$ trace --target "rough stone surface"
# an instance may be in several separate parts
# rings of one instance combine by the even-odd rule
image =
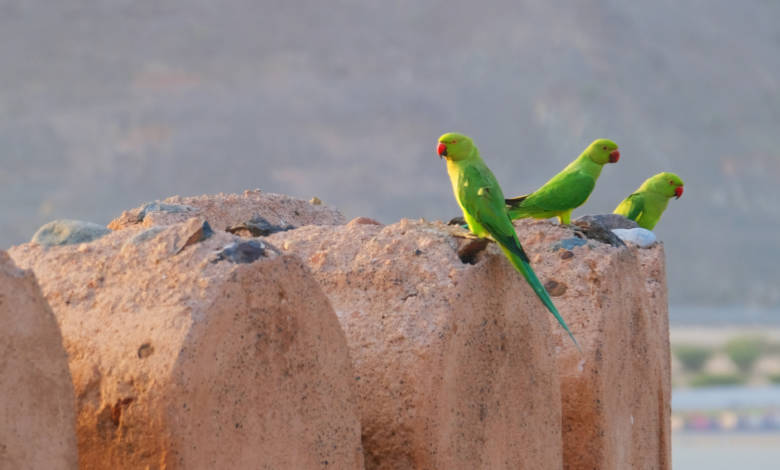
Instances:
[[[599,226],[607,230],[611,230],[616,228],[623,229],[629,229],[639,227],[639,226],[635,221],[631,220],[620,214],[599,214],[595,215],[586,215],[577,218],[573,221],[575,225],[580,223],[585,224]]]
[[[576,350],[563,330],[555,327],[553,331],[558,349],[558,362],[562,388],[564,465],[565,469],[670,469],[670,372],[669,331],[663,246],[658,244],[652,248],[616,247],[590,240],[587,244],[568,249],[574,256],[549,256],[549,249],[572,236],[572,229],[541,221],[523,220],[517,222],[518,233],[538,275],[545,282],[552,279],[567,286],[566,292],[555,298],[555,303],[582,347],[582,355]]]
[[[46,246],[51,246],[87,243],[100,238],[111,232],[104,227],[94,223],[74,220],[56,220],[46,224],[39,228],[33,236],[31,242]]]
[[[17,246],[9,252],[19,265],[33,269],[61,326],[76,393],[79,468],[148,469],[299,469],[363,469],[355,380],[343,331],[328,301],[309,272],[297,258],[266,250],[255,262],[239,264],[214,259],[218,250],[241,238],[219,231],[206,239],[193,240],[193,233],[203,229],[203,219],[197,218],[184,223],[147,229],[140,226],[117,231],[91,244],[45,248],[32,244]],[[199,207],[206,219],[218,206],[197,206],[202,200],[173,198],[173,202]],[[225,225],[230,212],[214,219]]]
[[[309,226],[265,238],[286,253],[296,254],[304,260],[328,296],[346,332],[354,364],[361,405],[364,449],[367,469],[547,469],[562,468],[560,390],[547,313],[521,276],[516,273],[493,242],[474,254],[474,264],[463,263],[458,255],[463,229],[442,224],[403,220],[388,227],[357,222],[331,227]]]
[[[613,229],[612,232],[622,240],[625,242],[633,243],[641,248],[646,248],[652,246],[657,240],[656,235],[652,231],[639,227],[641,228],[625,229]]]
[[[0,251],[0,469],[76,469],[78,464],[75,427],[76,418],[74,392],[65,351],[57,322],[42,294],[32,273],[17,268],[5,252]]]
[[[308,225],[336,225],[345,223],[345,218],[340,212],[327,206],[293,198],[285,195],[253,190],[239,194],[221,194],[190,197],[173,196],[164,200],[146,204],[138,208],[127,211],[108,225],[111,230],[118,230],[139,225],[146,227],[165,225],[184,221],[196,216],[206,219],[214,230],[220,231],[243,224],[251,223],[252,219],[260,217],[272,226],[285,227],[289,226],[298,227]]]

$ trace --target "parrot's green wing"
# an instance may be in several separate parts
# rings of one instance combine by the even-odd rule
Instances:
[[[645,203],[643,195],[640,193],[633,193],[623,200],[615,210],[614,213],[622,215],[633,221],[637,221],[645,209]]]
[[[569,335],[577,348],[580,349],[579,345],[552,301],[548,293],[530,266],[530,260],[521,245],[504,206],[505,202],[502,192],[494,176],[487,167],[470,166],[462,172],[459,187],[458,199],[463,209],[470,215],[466,219],[472,218],[488,233],[493,237],[512,264],[524,277],[539,298]]]
[[[529,214],[541,214],[549,212],[565,211],[582,205],[595,187],[596,179],[592,176],[580,171],[571,171],[558,174],[533,193],[528,195],[505,200],[512,217],[516,213]]]

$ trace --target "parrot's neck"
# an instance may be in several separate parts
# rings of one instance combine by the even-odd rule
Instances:
[[[480,156],[478,149],[474,147],[468,157],[456,160],[450,158],[446,159],[447,169],[448,174],[451,180],[452,187],[455,194],[455,197],[460,203],[458,194],[459,192],[458,186],[460,177],[465,169],[474,165],[484,165]]]
[[[483,163],[478,150],[475,146],[467,157],[456,160],[451,158],[446,159],[448,173],[452,174],[454,170],[456,172],[462,170],[462,169],[475,164],[479,164]]]
[[[649,203],[663,210],[665,209],[668,203],[671,198],[659,192],[651,190],[644,191],[645,195],[645,201],[647,205]]]
[[[591,176],[596,180],[600,175],[603,165],[599,164],[595,162],[589,157],[587,153],[583,153],[573,162],[571,163],[567,169],[572,169],[586,174]]]

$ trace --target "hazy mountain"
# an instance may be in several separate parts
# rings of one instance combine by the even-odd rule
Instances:
[[[188,1],[146,1],[0,2],[0,248],[27,240],[39,225],[53,218],[79,218],[105,223],[125,209],[166,195],[235,192],[254,187],[308,198],[315,195],[345,211],[348,216],[366,215],[390,222],[402,217],[448,218],[457,212],[443,165],[433,152],[437,136],[452,129],[472,134],[509,195],[532,190],[565,165],[595,137],[609,137],[621,144],[622,160],[606,169],[589,203],[574,215],[609,211],[648,176],[662,170],[677,171],[687,183],[684,198],[673,202],[657,231],[666,244],[672,302],[680,304],[739,304],[780,307],[778,232],[780,217],[780,3],[767,0],[622,2],[615,0],[581,2],[361,1]]]

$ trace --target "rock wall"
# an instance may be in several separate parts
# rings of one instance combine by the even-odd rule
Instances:
[[[0,251],[0,469],[32,469],[75,470],[77,466],[77,451],[75,429],[75,406],[74,393],[66,355],[58,325],[31,272],[18,269],[5,252]]]
[[[257,261],[239,264],[222,248],[238,238],[220,231],[208,238],[201,218],[150,229],[122,229],[89,244],[45,248],[31,243],[10,250],[17,264],[34,270],[61,327],[77,397],[77,427],[80,468],[138,469],[291,468],[363,468],[357,400],[353,388],[354,376],[344,335],[326,297],[297,258],[275,254],[272,247],[256,244]]]
[[[518,231],[539,276],[558,291],[554,301],[582,346],[582,355],[573,347],[567,335],[559,328],[552,328],[556,337],[558,365],[562,388],[564,469],[597,468],[601,470],[620,469],[670,469],[670,413],[671,393],[669,331],[663,246],[658,244],[647,250],[632,246],[616,247],[588,240],[574,247],[572,230],[545,222],[525,220],[518,223]]]
[[[362,413],[363,441],[367,469],[530,469],[562,467],[560,389],[547,314],[523,279],[516,274],[494,245],[473,265],[459,259],[458,250],[465,241],[452,235],[463,232],[438,223],[405,221],[384,227],[359,218],[346,226],[308,227],[273,235],[267,239],[287,253],[296,254],[307,264],[329,298],[345,330],[355,366]]]
[[[47,247],[30,243],[9,251],[18,265],[34,271],[61,327],[76,393],[79,461],[82,468],[179,468],[556,469],[670,468],[670,359],[663,245],[646,249],[611,245],[617,238],[594,227],[563,227],[544,221],[520,221],[517,230],[535,269],[582,346],[581,354],[492,242],[470,240],[461,229],[434,222],[403,220],[387,227],[364,217],[345,224],[341,214],[320,204],[252,190],[243,194],[171,198],[128,211],[109,225],[115,231],[91,243]]]

